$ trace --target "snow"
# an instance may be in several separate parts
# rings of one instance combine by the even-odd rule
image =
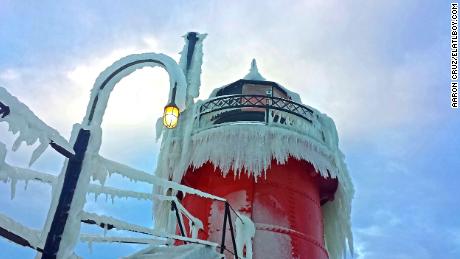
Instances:
[[[179,63],[185,75],[187,81],[186,100],[188,106],[193,104],[193,100],[199,96],[199,92],[201,83],[201,76],[202,68],[201,70],[203,55],[203,40],[206,38],[207,34],[201,34],[197,33],[196,35],[198,39],[195,44],[195,48],[193,54],[191,62],[187,70],[187,61],[189,42],[186,35],[184,36],[185,40],[185,44],[182,51],[180,52],[181,56]]]
[[[257,66],[256,59],[253,59],[251,63],[251,67],[249,73],[242,79],[248,80],[252,80],[263,81],[267,80],[259,73]]]
[[[205,246],[197,244],[186,244],[188,245],[174,246],[164,246],[158,247],[156,246],[147,248],[140,252],[134,254],[124,258],[127,259],[162,259],[166,258],[171,259],[220,259],[225,257],[216,251],[216,248],[211,246]]]
[[[0,102],[9,107],[10,111],[9,115],[2,118],[0,115],[0,122],[4,121],[8,123],[10,131],[14,134],[19,133],[12,147],[13,151],[18,150],[24,141],[27,145],[32,145],[38,141],[41,142],[32,154],[29,164],[29,166],[32,165],[45,150],[50,143],[53,142],[60,146],[72,154],[74,154],[72,146],[68,143],[66,139],[60,135],[57,131],[49,126],[41,120],[24,104],[11,94],[4,88],[0,87]]]
[[[236,232],[236,242],[237,252],[238,256],[244,259],[252,259],[253,253],[252,244],[252,240],[255,235],[255,226],[253,222],[252,222],[250,218],[242,214],[238,214],[235,220]],[[243,250],[246,246],[246,253],[243,257]]]

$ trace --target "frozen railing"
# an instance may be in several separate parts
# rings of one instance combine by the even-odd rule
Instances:
[[[0,122],[7,122],[9,131],[18,135],[12,147],[13,151],[18,150],[22,143],[32,145],[39,141],[40,143],[33,152],[30,159],[29,166],[31,165],[41,156],[48,146],[50,146],[62,155],[68,158],[73,156],[75,153],[69,142],[54,129],[41,120],[24,104],[11,94],[4,88],[0,87]],[[0,142],[0,181],[11,184],[11,198],[15,198],[16,183],[19,181],[25,181],[27,186],[28,181],[39,181],[50,185],[53,187],[56,183],[56,177],[53,175],[25,168],[15,167],[5,162],[6,152],[6,147],[4,143]],[[35,249],[40,252],[44,250],[39,246],[41,231],[31,229],[5,215],[0,215],[0,236],[17,244]]]
[[[322,125],[318,119],[318,116],[314,110],[302,104],[287,99],[265,95],[249,95],[238,94],[215,97],[207,100],[200,104],[195,115],[195,128],[197,132],[203,130],[228,124],[241,123],[259,123],[284,128],[295,131],[301,134],[306,134],[315,139],[323,143],[327,141],[324,134]]]
[[[231,211],[233,211],[237,218],[243,225],[249,223],[242,219],[229,203],[226,199],[186,186],[167,180],[114,161],[98,156],[98,160],[100,171],[93,173],[93,179],[99,179],[102,185],[90,185],[88,190],[96,195],[104,194],[112,197],[128,197],[140,199],[149,199],[170,202],[171,206],[171,211],[175,213],[177,226],[181,234],[181,236],[163,232],[159,232],[152,229],[132,224],[102,215],[83,213],[82,223],[95,224],[107,230],[114,228],[150,235],[159,238],[171,239],[185,243],[191,243],[214,246],[219,248],[222,254],[225,250],[239,259],[236,243],[235,232],[232,220]],[[147,183],[181,192],[185,194],[191,194],[199,196],[203,198],[225,203],[224,219],[223,224],[222,239],[220,244],[204,240],[197,239],[198,230],[203,228],[203,223],[184,208],[176,196],[143,193],[124,190],[103,186],[105,179],[115,173],[132,181]],[[83,235],[80,241],[95,242],[113,242],[113,240],[100,236],[93,236]],[[225,244],[227,224],[229,228],[233,245],[233,251],[226,248]],[[184,227],[184,215],[191,223],[191,237],[187,236]],[[153,241],[145,242],[144,238],[128,238],[126,243],[142,243],[147,244]],[[126,237],[116,237],[118,242],[124,242]]]
[[[170,202],[171,210],[175,213],[177,222],[181,235],[172,234],[158,231],[154,229],[134,224],[108,216],[82,211],[81,222],[87,224],[93,224],[102,228],[106,231],[116,229],[148,235],[150,238],[140,237],[116,236],[94,235],[79,233],[80,241],[88,243],[91,249],[93,242],[108,243],[118,243],[156,245],[167,245],[167,239],[179,241],[216,247],[221,248],[221,254],[224,250],[238,257],[237,253],[233,226],[230,213],[233,209],[225,199],[173,182],[169,181],[105,158],[97,156],[98,167],[105,170],[93,173],[93,179],[104,179],[100,184],[93,183],[88,186],[87,193],[93,193],[96,198],[100,195],[106,195],[107,200],[109,196],[113,202],[115,198],[129,198],[146,200],[150,201],[154,200]],[[104,180],[114,174],[118,174],[131,180],[158,185],[178,191],[225,203],[226,209],[224,216],[224,230],[229,224],[234,250],[230,250],[225,247],[225,231],[223,231],[223,238],[221,244],[199,239],[197,237],[198,230],[203,228],[202,222],[183,207],[177,197],[121,189],[104,185]],[[31,229],[0,213],[0,236],[20,245],[32,248],[42,253],[44,249],[39,246],[41,231]],[[57,177],[51,174],[13,166],[1,159],[0,166],[0,180],[11,183],[11,198],[14,198],[15,186],[18,181],[36,181],[54,187],[57,181]],[[191,222],[191,236],[187,236],[184,230],[184,216]],[[5,150],[4,144],[0,143],[0,150]]]

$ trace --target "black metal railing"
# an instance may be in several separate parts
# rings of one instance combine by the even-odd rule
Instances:
[[[264,109],[266,113],[265,117],[268,118],[269,110],[276,110],[295,115],[311,123],[313,119],[313,110],[303,105],[284,98],[275,97],[268,95],[248,95],[238,94],[236,95],[231,95],[214,98],[202,104],[199,110],[199,114],[200,116],[223,110],[231,110],[241,108],[260,108],[260,110]]]
[[[232,254],[235,258],[239,259],[236,243],[235,228],[234,230],[231,214],[231,209],[235,213],[236,217],[244,223],[234,208],[230,205],[228,201],[225,201],[224,220],[223,219],[222,237],[221,242],[219,247],[221,255],[226,251]],[[184,230],[184,226],[182,225],[182,221],[175,201],[172,201],[171,206],[171,211],[175,211],[177,223],[181,234],[183,237],[187,237]],[[227,224],[229,225],[230,233],[231,238],[233,247],[233,251],[228,249],[225,244],[226,240]],[[187,241],[183,241],[185,245]]]

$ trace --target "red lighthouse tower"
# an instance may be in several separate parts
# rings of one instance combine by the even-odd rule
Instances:
[[[347,244],[352,250],[352,238],[350,228],[350,206],[353,189],[339,147],[335,123],[327,116],[301,102],[299,95],[274,82],[267,80],[260,75],[254,59],[249,74],[243,78],[213,91],[209,99],[195,103],[193,108],[184,112],[184,120],[188,120],[189,129],[181,129],[189,136],[176,141],[182,148],[181,160],[185,170],[176,180],[183,184],[226,199],[238,215],[244,215],[253,221],[255,228],[251,249],[247,246],[240,257],[267,258],[311,258],[315,259],[338,258],[343,257]],[[224,203],[191,195],[181,197],[183,206],[203,222],[203,228],[198,234],[198,238],[219,243],[221,239]],[[226,246],[231,247],[232,241],[227,239]],[[233,255],[226,251],[228,259]]]

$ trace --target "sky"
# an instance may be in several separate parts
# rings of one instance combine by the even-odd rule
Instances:
[[[68,1],[18,1],[0,0],[0,84],[26,104],[40,117],[64,136],[69,137],[72,125],[82,121],[94,80],[103,69],[118,59],[129,54],[147,52],[162,52],[178,60],[184,42],[182,36],[190,30],[208,34],[204,46],[204,58],[200,99],[206,99],[213,89],[241,78],[247,73],[252,58],[256,57],[261,75],[300,94],[303,102],[329,115],[336,121],[340,142],[356,191],[353,202],[352,219],[356,258],[460,258],[460,204],[457,197],[460,180],[460,111],[450,109],[450,47],[450,1],[421,0],[355,1],[332,0],[284,1]],[[168,76],[158,68],[147,68],[135,72],[121,81],[112,93],[103,124],[102,155],[152,173],[155,167],[159,144],[155,142],[154,125],[167,101]],[[9,184],[0,183],[0,213],[13,217],[23,224],[38,229],[43,227],[50,200],[50,188],[38,183],[29,183],[26,190],[19,183],[15,199],[11,201]],[[152,226],[151,204],[140,201],[116,201],[113,205],[103,199],[93,202],[91,195],[85,209],[105,213]],[[131,253],[140,247],[93,244],[92,254],[86,244],[79,244],[75,251],[86,258],[113,258]],[[63,159],[50,149],[31,168],[55,174],[61,170]],[[0,239],[0,258],[33,258],[34,252]],[[18,152],[8,151],[7,163],[26,167],[32,148],[23,146]],[[10,148],[14,138],[5,123],[0,123],[0,140]],[[116,177],[109,184],[149,191],[149,186],[126,184]]]

